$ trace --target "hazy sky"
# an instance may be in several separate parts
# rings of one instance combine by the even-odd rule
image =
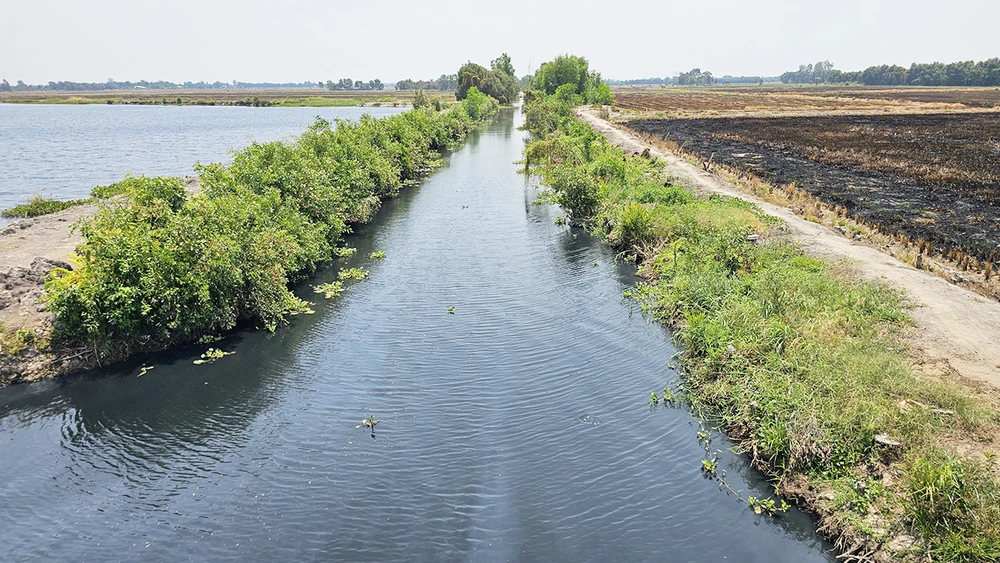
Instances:
[[[159,0],[0,0],[0,71],[11,82],[135,80],[310,81],[345,78],[392,82],[404,78],[423,79],[454,72],[468,59],[485,65],[503,50],[510,54],[519,75],[566,51],[584,56],[608,79],[673,75],[696,66],[717,75],[773,75],[827,58],[842,70],[857,70],[873,64],[969,60],[1000,56],[1000,0],[849,0],[822,2],[803,0],[694,0],[553,2],[513,0],[507,2],[351,0],[289,0],[285,1]]]

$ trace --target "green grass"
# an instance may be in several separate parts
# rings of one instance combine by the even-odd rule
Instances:
[[[996,432],[1000,417],[957,387],[914,376],[901,332],[909,325],[905,296],[884,285],[863,281],[847,267],[818,260],[771,236],[778,223],[749,203],[715,196],[700,200],[683,188],[662,183],[662,165],[644,158],[628,158],[587,127],[571,119],[562,119],[554,132],[546,121],[538,121],[544,135],[526,148],[526,159],[539,172],[575,225],[584,226],[642,264],[642,272],[651,280],[631,293],[655,319],[672,327],[681,347],[685,370],[685,396],[696,408],[714,416],[779,486],[804,477],[815,490],[838,490],[829,518],[837,532],[879,544],[906,530],[923,541],[923,553],[939,561],[996,561],[1000,550],[1000,484],[981,456],[965,459],[941,446],[962,439],[988,439]],[[897,448],[878,444],[879,434],[903,444]],[[881,473],[906,475],[882,487]],[[747,240],[750,234],[762,235],[761,241]]]
[[[92,203],[90,199],[83,199],[63,201],[47,198],[41,195],[36,195],[26,203],[3,210],[0,214],[6,218],[30,218],[58,212],[71,207]]]

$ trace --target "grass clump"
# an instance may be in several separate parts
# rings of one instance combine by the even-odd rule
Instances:
[[[294,295],[288,287],[334,257],[335,249],[352,223],[366,221],[386,197],[395,196],[404,184],[420,177],[440,161],[440,152],[459,143],[474,127],[497,111],[498,103],[490,98],[467,101],[444,113],[423,108],[379,120],[366,115],[357,121],[332,123],[319,119],[293,142],[256,143],[234,153],[231,164],[197,165],[203,188],[197,196],[188,196],[180,179],[133,178],[99,189],[100,210],[79,228],[84,236],[75,270],[56,270],[45,288],[46,307],[56,315],[57,338],[84,343],[101,357],[122,357],[135,347],[163,346],[229,330],[243,319],[272,331],[296,312],[308,311],[308,304]]]
[[[586,126],[567,116],[553,129],[544,121],[524,153],[530,169],[540,174],[575,225],[589,229],[638,262],[649,281],[632,292],[654,318],[671,326],[683,349],[688,397],[697,408],[708,408],[778,486],[804,478],[814,490],[854,488],[837,496],[828,522],[835,533],[874,546],[891,539],[885,530],[913,530],[935,561],[996,561],[1000,548],[997,475],[940,447],[951,438],[973,436],[986,439],[997,429],[998,413],[976,404],[965,391],[913,375],[900,332],[908,325],[905,297],[885,285],[857,280],[845,267],[817,260],[770,236],[777,223],[750,203],[714,196],[701,200],[685,189],[662,183],[662,164],[648,158],[625,156]],[[908,477],[882,487],[879,476],[903,471]]]
[[[64,201],[54,200],[41,195],[36,195],[30,199],[27,203],[18,205],[4,210],[0,213],[4,218],[30,218],[58,212],[75,206],[84,205],[92,201],[88,199],[83,199]]]

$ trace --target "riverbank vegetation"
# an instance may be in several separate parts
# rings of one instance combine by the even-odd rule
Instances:
[[[90,203],[91,199],[83,199],[63,201],[51,199],[41,195],[36,195],[30,199],[27,203],[22,204],[3,210],[0,215],[5,218],[29,218],[58,212],[74,206]]]
[[[662,164],[643,156],[628,157],[574,117],[572,105],[587,98],[559,94],[566,83],[579,92],[579,83],[554,81],[542,92],[526,92],[526,124],[536,136],[524,152],[530,170],[539,173],[574,225],[589,229],[638,262],[649,282],[634,291],[652,317],[671,326],[683,348],[686,400],[713,416],[783,493],[800,499],[822,518],[823,529],[834,537],[844,553],[861,562],[889,548],[895,558],[946,561],[996,561],[1000,556],[1000,484],[995,457],[988,451],[1000,417],[960,387],[914,374],[902,336],[908,325],[905,296],[883,285],[862,281],[846,266],[820,261],[781,241],[779,224],[750,203],[714,196],[702,200],[686,189],[663,181]]]
[[[57,269],[45,287],[45,305],[56,317],[55,336],[61,343],[78,343],[100,361],[125,357],[136,350],[160,348],[229,330],[242,320],[272,330],[309,305],[290,292],[289,284],[310,274],[335,256],[337,246],[353,223],[368,221],[384,198],[391,197],[439,163],[440,153],[461,142],[478,124],[496,114],[499,102],[471,87],[464,101],[441,113],[428,107],[381,119],[364,116],[358,122],[318,120],[294,142],[255,143],[233,154],[232,164],[198,165],[202,191],[194,197],[186,193],[180,178],[131,178],[101,190],[100,210],[80,227],[84,238],[73,270]]]

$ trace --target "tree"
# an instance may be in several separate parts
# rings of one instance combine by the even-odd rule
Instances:
[[[460,68],[457,77],[457,85],[456,98],[464,101],[470,88],[474,88],[504,104],[513,102],[516,98],[520,89],[519,82],[513,73],[513,68],[510,64],[509,56],[504,54],[492,63],[493,68],[488,70],[480,65],[469,62]]]
[[[547,95],[553,95],[557,88],[564,84],[575,84],[578,93],[583,94],[587,89],[589,74],[589,64],[587,60],[581,57],[568,55],[561,55],[552,61],[542,64],[532,79],[531,87],[542,91]]]
[[[0,91],[7,92],[8,92],[12,91],[12,87],[6,79],[3,79],[1,84],[0,82]]]
[[[501,56],[491,62],[491,68],[495,71],[502,72],[512,77],[515,77],[515,70],[507,53],[502,53]]]

